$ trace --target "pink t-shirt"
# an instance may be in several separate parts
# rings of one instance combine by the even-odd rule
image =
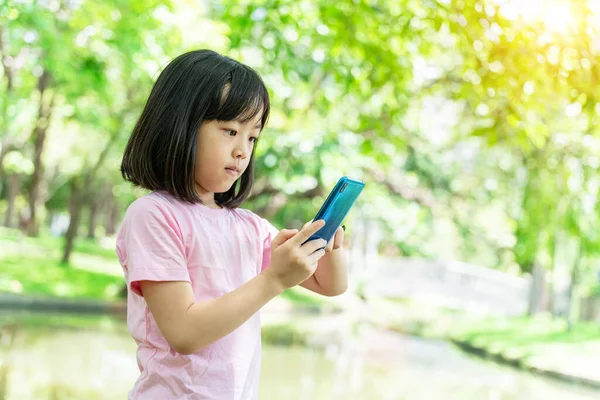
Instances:
[[[245,209],[214,209],[201,205],[184,203],[163,192],[154,192],[135,201],[129,206],[118,234],[116,249],[128,285],[127,322],[130,333],[138,345],[137,360],[141,374],[129,395],[129,399],[184,399],[237,400],[258,399],[261,353],[260,317],[258,313],[232,333],[191,355],[182,355],[174,351],[161,333],[140,292],[139,280],[190,282],[197,302],[221,296],[237,288],[260,273],[270,262],[271,240],[277,231],[270,223]]]

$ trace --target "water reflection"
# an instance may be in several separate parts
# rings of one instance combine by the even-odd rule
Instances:
[[[600,392],[548,380],[522,372],[469,357],[449,344],[407,337],[362,325],[341,333],[325,351],[309,348],[264,346],[260,400],[281,399],[297,400],[364,399],[399,399],[424,400],[441,399],[514,400],[518,399],[579,400],[600,398]],[[134,342],[128,335],[123,321],[107,318],[91,318],[55,316],[6,315],[0,317],[0,400],[47,399],[59,400],[100,399],[123,399],[137,377]]]

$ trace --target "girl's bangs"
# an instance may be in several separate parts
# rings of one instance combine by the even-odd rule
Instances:
[[[267,121],[270,109],[270,104],[268,92],[264,84],[258,75],[253,71],[242,66],[232,70],[230,74],[230,78],[221,90],[219,102],[213,119],[221,121],[237,121],[244,123],[254,120],[260,113],[260,118],[263,128]]]

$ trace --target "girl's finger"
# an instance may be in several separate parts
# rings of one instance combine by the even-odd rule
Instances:
[[[308,255],[313,253],[318,250],[325,247],[326,244],[324,239],[316,239],[308,242],[302,245],[301,248],[303,250],[304,254]]]
[[[333,241],[334,243],[333,248],[336,249],[342,247],[344,238],[344,229],[341,227],[339,227],[335,235]]]
[[[325,250],[320,250],[316,251],[309,256],[308,255],[307,261],[312,265],[315,270],[318,265],[318,262],[321,257],[325,254]]]
[[[282,229],[274,239],[273,239],[271,244],[272,248],[275,248],[281,245],[296,234],[299,231],[296,229]]]
[[[326,253],[327,253],[333,250],[334,246],[334,239],[331,239],[327,245],[325,249]]]

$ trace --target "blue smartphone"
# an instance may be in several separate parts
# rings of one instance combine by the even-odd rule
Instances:
[[[314,221],[322,219],[326,222],[326,225],[310,237],[306,242],[317,239],[323,239],[329,242],[360,195],[366,183],[344,176],[342,176],[334,187],[313,220]]]

